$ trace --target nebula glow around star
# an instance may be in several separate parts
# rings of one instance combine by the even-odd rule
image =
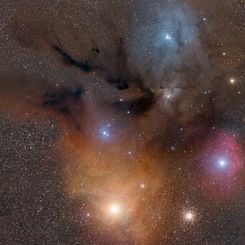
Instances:
[[[228,133],[222,132],[212,138],[207,144],[206,149],[204,149],[204,154],[202,158],[203,166],[203,171],[207,174],[203,174],[204,178],[203,183],[204,187],[204,191],[208,191],[206,194],[213,198],[213,194],[216,198],[228,197],[234,193],[233,186],[237,184],[236,188],[240,188],[237,182],[238,173],[244,171],[243,158],[242,151],[239,144],[234,136]]]
[[[127,0],[79,0],[1,1],[0,15],[0,124],[0,243],[12,245],[19,244],[179,244],[245,244],[245,161],[245,120],[244,29],[244,4],[240,1],[222,0]]]

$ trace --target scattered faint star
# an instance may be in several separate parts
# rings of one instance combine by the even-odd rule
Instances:
[[[245,209],[244,193],[245,187],[245,107],[244,96],[245,90],[243,26],[243,1],[180,0],[138,1],[63,1],[44,1],[39,5],[32,1],[2,1],[0,25],[1,34],[0,71],[0,165],[1,191],[0,210],[1,240],[6,244],[61,244],[237,244],[245,244],[245,218],[242,214]]]

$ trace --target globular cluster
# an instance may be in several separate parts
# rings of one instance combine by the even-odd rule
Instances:
[[[245,94],[245,67],[244,2],[237,0],[124,0],[77,0],[7,1],[1,0],[0,5],[0,161],[0,244],[184,244],[245,244]]]

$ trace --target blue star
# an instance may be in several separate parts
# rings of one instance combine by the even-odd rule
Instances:
[[[172,38],[168,33],[165,35],[165,39],[168,40],[172,40]]]
[[[219,159],[218,162],[219,167],[224,168],[226,167],[227,163],[228,162],[224,159]]]
[[[111,125],[110,124],[106,124],[106,125],[100,128],[99,133],[100,137],[103,139],[109,139],[111,135],[110,129]]]
[[[106,130],[105,130],[102,132],[103,136],[109,137],[109,132]]]

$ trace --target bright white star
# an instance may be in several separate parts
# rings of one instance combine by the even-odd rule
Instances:
[[[225,167],[227,163],[226,160],[222,159],[221,158],[218,162],[219,166],[223,168],[224,167]]]
[[[190,222],[194,221],[195,217],[195,214],[191,211],[186,211],[184,214],[184,220],[188,222]]]
[[[109,134],[106,130],[102,132],[103,136],[109,137],[107,136],[109,136]]]
[[[110,129],[111,125],[110,124],[106,124],[106,125],[101,128],[100,127],[99,133],[101,138],[104,139],[109,139],[111,135]]]
[[[168,34],[166,34],[165,37],[166,40],[172,40],[172,37]]]
[[[121,206],[117,203],[113,203],[109,205],[108,210],[109,215],[115,217],[119,215],[120,215],[121,211],[122,211]]]

